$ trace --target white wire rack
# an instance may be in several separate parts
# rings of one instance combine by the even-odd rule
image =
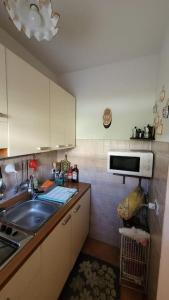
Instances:
[[[120,277],[121,285],[126,285],[131,288],[132,287],[136,289],[138,289],[146,293],[147,288],[148,272],[149,257],[150,247],[150,243],[149,239],[146,240],[146,244],[143,246],[142,244],[131,238],[122,234],[121,235],[121,245],[120,266]]]

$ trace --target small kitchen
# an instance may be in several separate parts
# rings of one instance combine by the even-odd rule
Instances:
[[[94,2],[89,11],[87,3],[81,3],[81,10],[75,0],[71,0],[71,7],[64,1],[24,1],[25,12],[30,11],[31,24],[26,17],[21,19],[22,31],[17,18],[13,18],[13,13],[24,12],[20,7],[21,1],[11,1],[0,2],[0,300],[76,300],[108,299],[119,300],[166,300],[168,281],[167,260],[168,240],[169,158],[169,54],[169,28],[167,24],[169,8],[166,0],[152,5],[153,0],[145,1],[143,5],[137,2],[137,8],[131,0],[121,6],[114,1],[103,4]],[[129,47],[122,38],[121,26],[117,26],[116,13],[121,19],[130,43],[136,38],[139,30],[141,38],[137,40],[138,46]],[[45,18],[51,17],[52,22],[44,23],[51,26],[47,36],[36,30],[39,16]],[[81,17],[81,23],[77,17],[78,29],[73,27],[74,21],[70,18],[74,14]],[[132,31],[130,24],[134,28],[134,15],[144,16]],[[99,29],[102,33],[101,53],[98,46],[100,38]],[[107,32],[114,37],[114,41],[105,37]],[[111,27],[107,25],[106,19],[112,20]],[[98,15],[94,17],[93,8],[97,9]],[[104,23],[100,28],[101,15]],[[150,18],[153,26],[149,28]],[[167,22],[160,22],[160,18]],[[70,39],[73,30],[74,36]]]

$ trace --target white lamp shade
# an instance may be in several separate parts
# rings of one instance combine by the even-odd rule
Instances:
[[[33,35],[38,41],[45,40],[50,41],[58,32],[57,24],[60,17],[58,13],[53,13],[51,4],[51,0],[42,1],[44,0],[5,0],[5,5],[10,17],[15,25],[19,31],[23,30],[28,38],[31,38]]]

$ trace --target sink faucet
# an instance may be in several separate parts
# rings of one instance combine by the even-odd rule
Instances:
[[[28,187],[28,192],[31,193],[32,196],[34,193],[33,179],[33,176],[31,175],[29,180]]]

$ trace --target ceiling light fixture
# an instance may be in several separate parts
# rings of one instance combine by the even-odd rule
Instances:
[[[12,21],[19,31],[23,30],[27,37],[30,38],[33,36],[39,41],[45,40],[50,41],[58,32],[58,28],[57,26],[60,16],[57,12],[53,12],[51,2],[51,0],[4,0],[4,4]]]

